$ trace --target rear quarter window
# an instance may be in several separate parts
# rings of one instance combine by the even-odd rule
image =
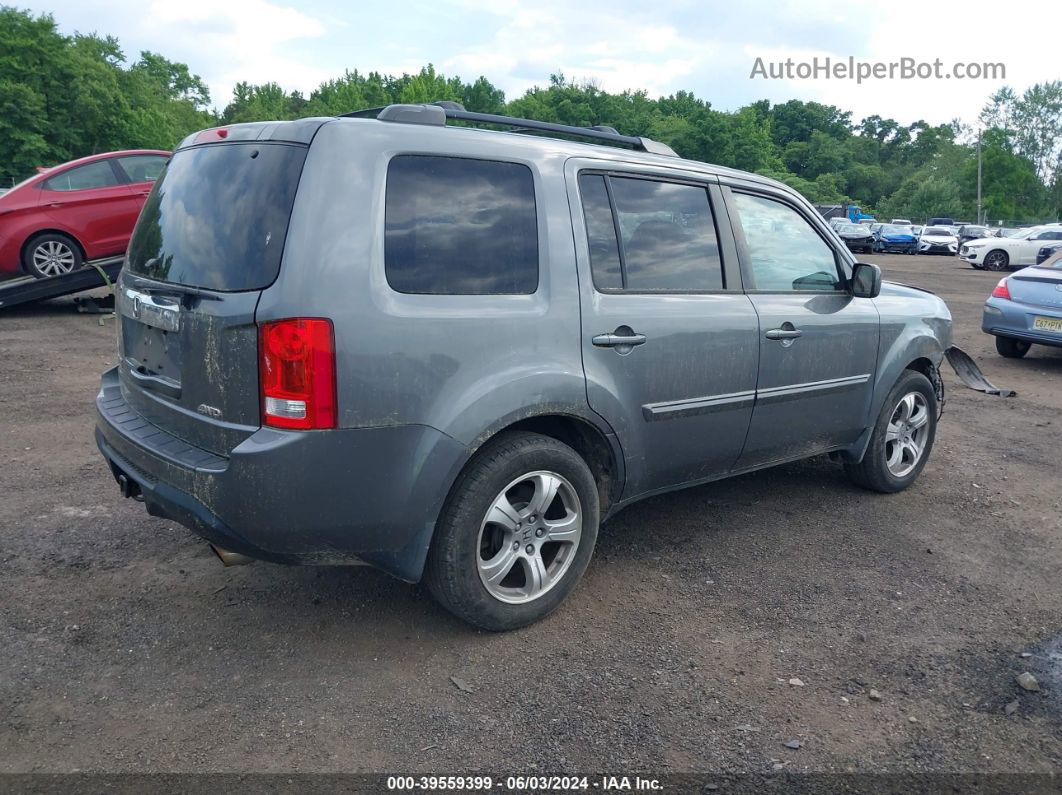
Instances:
[[[400,293],[450,295],[529,294],[537,290],[539,275],[538,225],[533,175],[527,166],[517,163],[438,156],[402,155],[394,157],[388,165],[385,207],[385,273],[390,287]]]

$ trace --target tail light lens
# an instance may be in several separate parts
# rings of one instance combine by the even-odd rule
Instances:
[[[260,328],[260,372],[263,424],[272,427],[303,430],[335,428],[337,419],[334,336],[331,320],[318,318],[296,318],[262,324]]]
[[[1002,298],[1004,299],[1011,300],[1011,295],[1010,295],[1007,283],[1007,277],[1001,279],[992,293],[992,297]]]

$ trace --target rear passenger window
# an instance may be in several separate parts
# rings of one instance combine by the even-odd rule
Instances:
[[[388,166],[385,208],[385,270],[388,283],[397,292],[419,294],[480,295],[487,294],[530,294],[537,290],[539,270],[538,229],[533,177],[529,167],[514,163],[435,156],[404,155],[393,158]]]
[[[706,189],[702,187],[645,179],[586,174],[580,176],[580,188],[590,250],[594,285],[601,290],[622,289],[639,292],[700,292],[724,289],[721,260],[714,221]]]

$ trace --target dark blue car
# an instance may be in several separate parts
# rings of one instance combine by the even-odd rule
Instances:
[[[997,351],[1006,358],[1022,358],[1034,343],[1062,348],[1062,249],[1043,263],[1017,271],[1001,280],[984,306],[982,328],[984,332],[995,336]]]
[[[913,232],[912,227],[892,224],[884,224],[875,232],[875,252],[893,252],[913,254],[917,251],[917,239]]]

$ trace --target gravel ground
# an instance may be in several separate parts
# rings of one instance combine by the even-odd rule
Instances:
[[[114,322],[75,313],[69,298],[0,314],[0,434],[4,462],[0,480],[0,772],[357,771],[400,773],[668,772],[871,771],[909,772],[1020,771],[1062,774],[1062,545],[1060,495],[1062,350],[1035,347],[1025,360],[1003,360],[979,329],[980,305],[999,276],[971,270],[952,258],[880,256],[888,277],[934,290],[946,298],[956,319],[956,340],[997,384],[1018,390],[1016,399],[991,398],[965,389],[947,372],[948,400],[932,460],[914,488],[893,497],[866,493],[848,484],[839,466],[820,458],[648,500],[621,513],[604,527],[584,582],[560,611],[534,627],[501,636],[477,632],[446,615],[420,590],[366,569],[289,568],[265,563],[225,570],[202,542],[180,526],[146,516],[139,504],[122,500],[90,437],[98,374],[114,360]],[[1039,679],[1041,692],[1024,692],[1014,678],[1027,670]]]

